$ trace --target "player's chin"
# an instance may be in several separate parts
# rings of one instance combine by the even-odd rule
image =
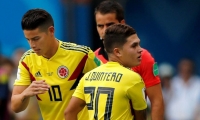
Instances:
[[[34,52],[39,56],[43,55],[39,52]]]
[[[141,62],[137,60],[138,61],[132,61],[132,65],[131,65],[128,67],[132,67],[130,68],[135,67],[139,65],[140,65]]]
[[[136,59],[134,66],[137,66],[141,64],[141,59]]]
[[[139,66],[141,62],[137,62],[139,63],[135,64],[135,66]]]

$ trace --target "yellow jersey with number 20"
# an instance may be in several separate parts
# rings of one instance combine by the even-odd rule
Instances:
[[[109,62],[99,67],[94,69],[86,74],[84,76],[81,80],[80,83],[74,93],[73,96],[81,99],[85,101],[86,101],[89,112],[89,115],[90,119],[88,120],[133,120],[134,116],[132,114],[132,109],[139,110],[141,110],[146,109],[147,105],[145,100],[144,89],[145,91],[145,86],[142,79],[140,75],[120,65],[119,63],[115,62]]]

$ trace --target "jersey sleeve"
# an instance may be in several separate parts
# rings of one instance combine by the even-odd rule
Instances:
[[[136,80],[141,82],[136,83],[127,90],[127,95],[130,100],[131,100],[133,109],[136,110],[142,110],[147,108],[147,104],[145,98],[145,86],[140,76],[136,77]]]
[[[95,68],[101,65],[102,63],[95,55],[95,53],[91,50],[89,50],[88,54],[88,58],[87,58],[83,73],[86,73]]]
[[[25,59],[21,61],[20,60],[17,72],[17,77],[14,83],[14,85],[30,85],[31,83],[30,72],[29,74],[27,63],[25,60]]]
[[[80,81],[75,91],[72,96],[79,98],[85,101],[84,92],[84,76]]]
[[[140,65],[136,67],[131,68],[136,72],[139,73],[142,78],[143,78],[146,88],[153,86],[159,83],[160,83],[159,73],[158,72],[158,68],[157,64],[154,59],[148,51],[144,49],[142,55],[142,60]]]

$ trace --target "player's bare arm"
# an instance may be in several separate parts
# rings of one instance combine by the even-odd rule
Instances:
[[[34,81],[28,86],[14,86],[12,95],[11,100],[11,106],[12,110],[16,112],[20,112],[26,109],[27,106],[29,102],[29,98],[35,95],[42,94],[46,92],[47,90],[48,92],[49,86],[44,80],[39,80],[41,81]]]
[[[162,84],[158,84],[156,85],[155,85],[151,87],[146,88],[146,92],[151,102],[151,111],[152,111],[151,115],[151,119],[154,120],[163,120],[164,116],[163,118],[164,114],[164,101],[162,96],[161,85]]]
[[[134,120],[146,120],[147,118],[146,114],[147,116],[146,111],[146,109],[142,110],[134,110]]]
[[[65,120],[70,120],[68,119],[73,120],[77,120],[77,116],[80,111],[84,108],[86,104],[85,101],[76,97],[73,97],[73,95],[69,103],[69,104],[66,109],[64,113],[65,117]]]

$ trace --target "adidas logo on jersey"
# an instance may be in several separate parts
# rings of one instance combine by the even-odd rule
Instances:
[[[38,77],[42,77],[42,76],[40,72],[41,71],[39,71],[35,73],[35,76]]]

